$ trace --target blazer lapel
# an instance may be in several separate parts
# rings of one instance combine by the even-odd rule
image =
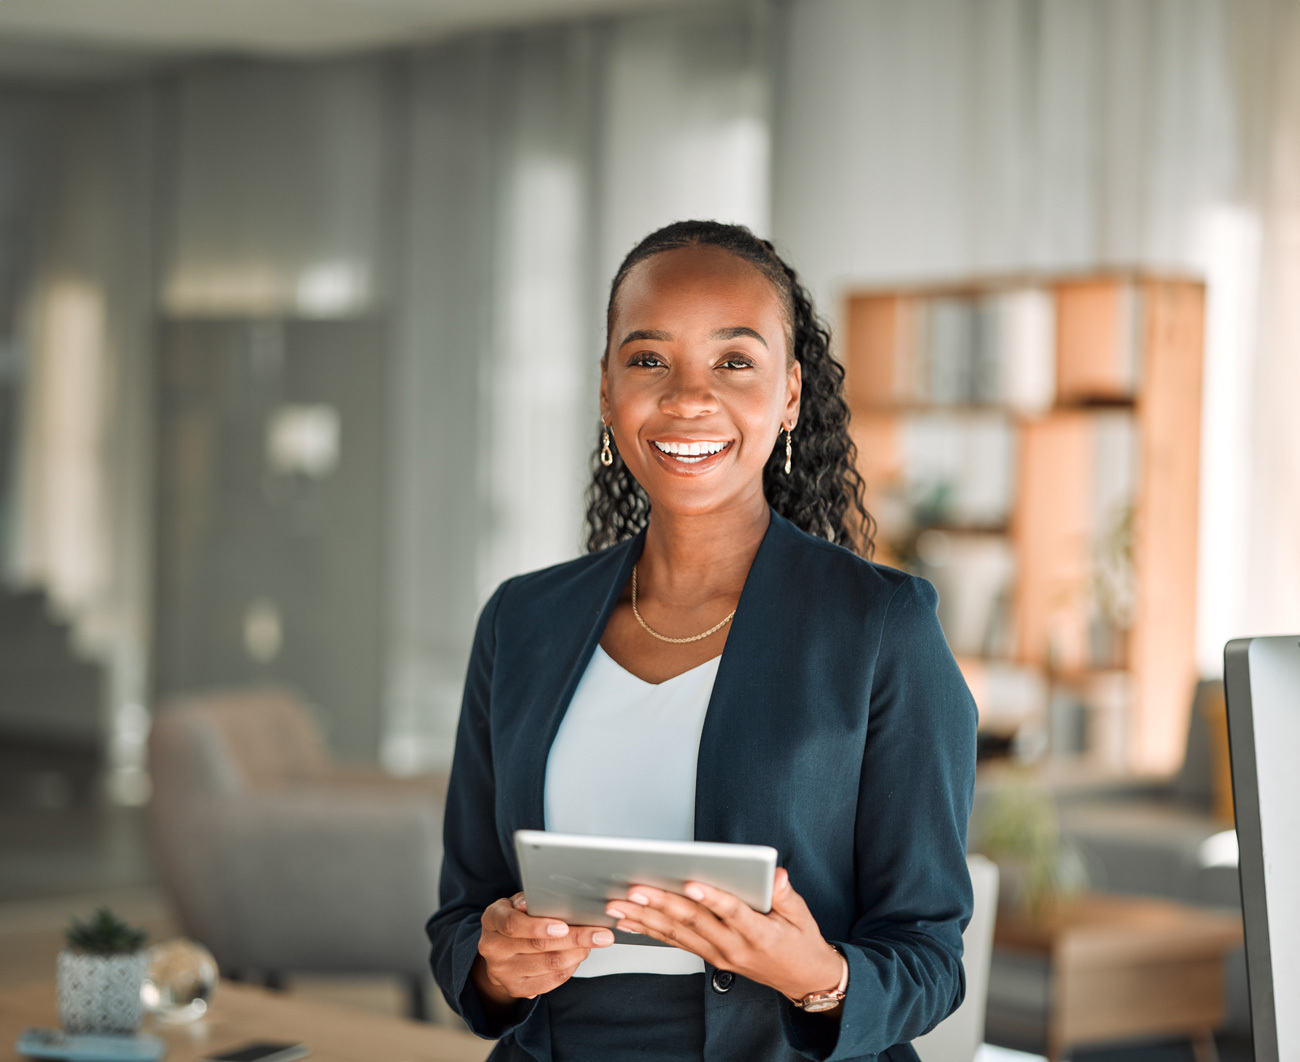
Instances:
[[[697,767],[695,806],[695,836],[697,840],[768,844],[773,842],[763,809],[770,803],[773,772],[780,772],[788,725],[781,706],[796,702],[799,693],[794,673],[787,663],[790,646],[787,604],[800,589],[791,585],[791,555],[795,542],[792,525],[772,511],[770,524],[749,572],[718,669],[701,736]]]
[[[540,658],[532,688],[525,694],[531,706],[519,717],[527,722],[527,732],[514,735],[514,740],[528,744],[508,759],[514,764],[514,778],[509,790],[510,801],[508,834],[517,828],[543,829],[545,821],[544,798],[546,769],[549,751],[578,684],[587,667],[644,544],[644,531],[611,549],[581,575],[563,597],[563,613],[539,627],[537,642],[532,648]]]

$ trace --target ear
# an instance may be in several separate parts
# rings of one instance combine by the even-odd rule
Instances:
[[[608,424],[610,418],[609,413],[609,404],[607,392],[607,360],[602,358],[600,374],[599,402],[600,416],[603,424]]]
[[[802,384],[801,363],[796,359],[787,375],[787,389],[783,420],[783,424],[793,425],[797,423],[800,414]]]

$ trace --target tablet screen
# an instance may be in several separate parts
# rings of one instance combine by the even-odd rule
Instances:
[[[604,913],[608,901],[625,898],[630,885],[642,884],[680,893],[687,881],[698,881],[734,894],[759,912],[770,911],[777,852],[774,847],[710,842],[681,842],[554,833],[547,831],[519,830],[514,838],[529,915],[560,918],[572,925],[614,926],[615,920]],[[667,946],[648,936],[616,933],[617,942],[651,946]]]

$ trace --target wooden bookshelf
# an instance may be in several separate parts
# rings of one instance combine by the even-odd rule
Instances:
[[[1042,727],[1054,752],[1091,758],[1108,767],[1146,771],[1173,770],[1182,755],[1195,680],[1194,633],[1204,287],[1194,278],[1118,270],[1086,276],[1009,278],[855,293],[848,299],[844,351],[854,434],[873,512],[881,523],[879,559],[916,568],[939,585],[945,630],[963,665],[985,689],[987,674],[1020,668],[1027,679],[1015,688],[1043,690],[1044,702],[1073,704],[1082,737],[1072,747],[1048,703],[1024,707],[1026,725]],[[994,592],[990,564],[1006,567],[1005,583]],[[1012,561],[1008,567],[988,537],[1004,538]],[[989,715],[1006,723],[1007,713],[991,704]],[[992,594],[984,612],[971,595]]]

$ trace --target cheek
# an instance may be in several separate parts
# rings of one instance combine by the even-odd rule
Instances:
[[[764,439],[769,436],[773,438],[779,433],[785,415],[786,393],[784,389],[765,387],[737,397],[734,405],[736,421],[743,423],[747,435]]]
[[[639,387],[625,380],[607,389],[607,400],[612,423],[622,423],[626,429],[632,427],[635,423],[645,419],[647,413],[655,408],[656,396],[651,388]]]

